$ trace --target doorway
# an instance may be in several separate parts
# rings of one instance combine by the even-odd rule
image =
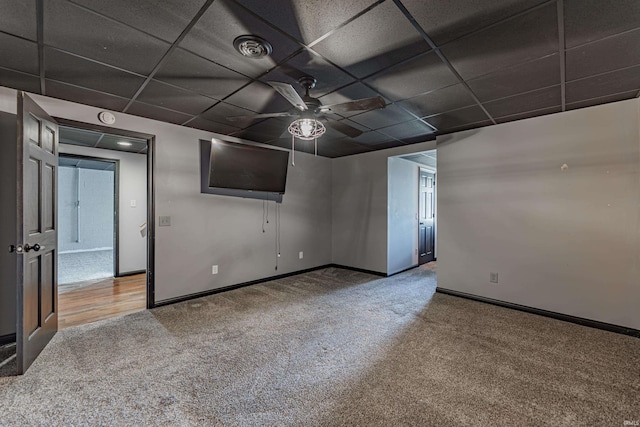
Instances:
[[[58,321],[60,329],[133,313],[147,308],[147,188],[147,139],[115,134],[104,130],[88,129],[79,124],[69,125],[61,124],[59,128],[58,209],[58,292],[59,304]]]
[[[419,246],[419,265],[435,261],[435,210],[436,200],[435,195],[436,177],[435,173],[420,167],[419,174],[419,224],[418,228]]]

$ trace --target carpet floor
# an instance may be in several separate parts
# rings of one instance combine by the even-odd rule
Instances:
[[[475,425],[498,426],[529,425],[620,425],[640,418],[640,339],[599,330],[442,294],[435,294],[436,273],[420,267],[386,279],[341,269],[330,268],[60,331],[24,377],[0,377],[0,425],[191,425],[390,426],[395,425],[444,426]]]

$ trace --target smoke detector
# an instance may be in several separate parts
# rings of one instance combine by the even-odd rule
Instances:
[[[246,57],[255,59],[265,57],[270,55],[272,51],[272,47],[269,42],[257,36],[249,35],[244,35],[236,38],[233,43],[236,50],[241,54]]]

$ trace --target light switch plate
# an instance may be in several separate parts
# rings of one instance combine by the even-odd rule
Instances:
[[[171,217],[169,216],[160,216],[159,219],[159,226],[162,227],[171,226]]]
[[[137,204],[136,200],[131,200],[130,202],[130,206],[132,207],[136,207],[137,205]]]
[[[304,253],[303,255],[303,251],[300,251],[299,254],[299,259],[303,259]]]

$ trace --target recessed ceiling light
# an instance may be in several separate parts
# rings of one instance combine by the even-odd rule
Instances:
[[[124,141],[118,141],[117,144],[123,146],[131,146],[132,144],[132,143]]]

